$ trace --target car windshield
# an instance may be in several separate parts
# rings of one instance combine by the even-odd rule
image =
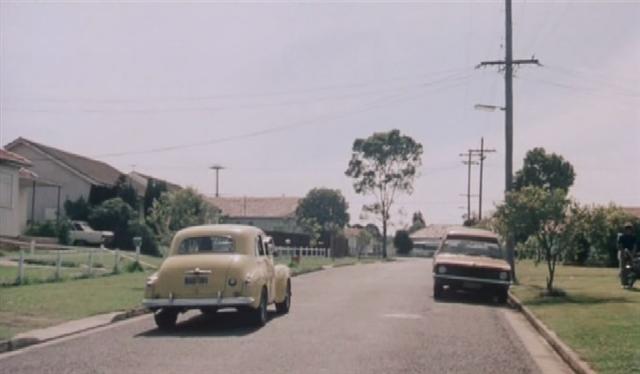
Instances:
[[[444,243],[441,250],[442,253],[459,254],[473,256],[481,256],[500,259],[504,259],[504,255],[498,243],[491,241],[485,241],[474,239],[447,239]]]
[[[233,239],[227,236],[200,236],[198,237],[191,237],[183,240],[178,248],[178,254],[216,253],[232,253],[235,251],[235,247]]]

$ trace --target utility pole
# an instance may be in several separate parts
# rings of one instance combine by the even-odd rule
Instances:
[[[217,165],[211,165],[210,169],[215,170],[216,184],[215,193],[215,197],[219,197],[219,171],[224,168],[223,166],[215,164]]]
[[[513,60],[512,51],[512,0],[505,0],[505,11],[506,15],[505,30],[506,38],[505,59],[502,61],[485,61],[480,63],[476,68],[495,65],[504,66],[505,76],[505,195],[512,189],[513,181],[513,80],[513,66],[530,64],[541,65],[538,60],[534,58]],[[513,280],[515,281],[515,266],[514,243],[512,236],[507,234],[507,252],[508,258],[512,271]]]
[[[479,163],[472,160],[473,153],[471,149],[468,152],[459,154],[462,157],[467,157],[467,161],[462,161],[462,163],[468,166],[467,187],[467,191],[466,195],[467,199],[467,220],[471,220],[471,169],[472,165],[476,165]]]
[[[469,151],[479,156],[480,171],[479,180],[479,195],[478,220],[482,220],[482,207],[483,185],[483,163],[486,158],[485,153],[492,153],[497,151],[494,149],[484,149],[484,139],[482,136],[481,141],[481,146],[479,150],[478,149]]]

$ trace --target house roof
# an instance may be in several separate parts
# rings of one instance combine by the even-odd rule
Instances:
[[[27,166],[31,166],[31,162],[26,158],[20,155],[1,148],[0,149],[0,161],[5,162],[16,165],[18,167]]]
[[[19,176],[21,183],[24,182],[32,183],[33,181],[38,186],[59,187],[59,184],[52,181],[47,180],[40,177],[33,171],[23,167],[19,169]]]
[[[178,191],[183,188],[179,185],[175,184],[162,179],[158,178],[135,171],[133,171],[128,174],[129,179],[132,181],[133,186],[140,195],[144,195],[148,184],[149,180],[153,180],[162,182],[166,183],[168,192]]]
[[[90,181],[93,184],[110,186],[115,185],[119,177],[123,174],[112,166],[100,161],[94,160],[83,156],[58,149],[35,142],[25,138],[20,137],[7,145],[6,148],[11,149],[21,144],[34,148],[50,157],[56,161],[67,166]]]
[[[297,207],[301,198],[297,197],[208,197],[207,200],[212,204],[221,210],[223,215],[236,218],[240,217],[255,218],[285,218],[294,216]]]
[[[423,239],[424,240],[442,239],[449,231],[456,228],[460,228],[460,226],[458,225],[431,224],[426,227],[415,232],[410,235],[410,236],[414,241]]]
[[[638,218],[640,218],[640,207],[622,207],[622,208],[625,212],[630,214]]]

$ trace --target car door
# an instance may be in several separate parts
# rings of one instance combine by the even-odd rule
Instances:
[[[262,271],[265,276],[265,282],[267,286],[269,301],[273,300],[275,289],[275,270],[274,266],[273,261],[270,257],[268,252],[267,247],[264,242],[262,235],[258,235],[256,241],[257,261]]]

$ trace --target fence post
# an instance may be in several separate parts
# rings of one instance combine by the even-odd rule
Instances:
[[[88,275],[90,275],[92,274],[93,262],[93,249],[91,249],[90,251],[89,249],[89,253],[88,270]]]
[[[34,254],[35,246],[36,243],[35,240],[31,240],[30,245],[30,255],[33,255]]]
[[[60,250],[57,251],[56,264],[55,275],[55,279],[58,280],[61,278],[61,254]]]
[[[18,283],[21,284],[24,282],[24,252],[21,248],[20,253],[19,259],[18,278]]]
[[[114,270],[116,273],[119,272],[119,268],[120,256],[119,250],[117,247],[114,252],[115,256],[115,261]]]

